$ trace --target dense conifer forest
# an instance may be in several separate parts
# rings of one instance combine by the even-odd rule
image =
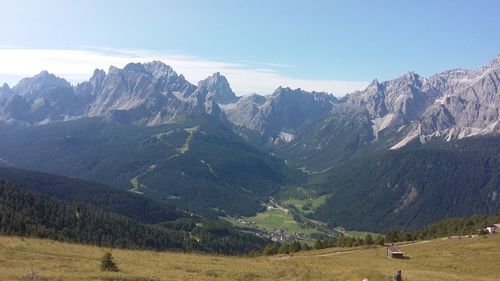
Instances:
[[[39,193],[24,189],[14,183],[1,179],[0,186],[0,234],[45,238],[63,241],[102,246],[133,249],[143,249],[189,251],[231,254],[239,254],[255,250],[261,250],[267,242],[251,234],[244,233],[232,228],[229,224],[219,221],[215,221],[198,217],[184,218],[154,225],[141,223],[131,218],[104,210],[89,204],[75,201],[65,202]]]

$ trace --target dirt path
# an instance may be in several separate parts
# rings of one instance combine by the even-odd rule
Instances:
[[[285,255],[277,257],[270,257],[271,260],[285,260],[293,257],[300,258],[322,257],[333,256],[358,252],[365,249],[358,249],[354,250],[342,251],[337,252],[320,254],[312,255]]]
[[[344,254],[346,254],[358,252],[365,249],[356,249],[358,250],[341,251],[337,252],[329,253],[322,254],[312,255],[313,257],[317,257],[334,256]]]
[[[426,243],[432,242],[432,240],[425,240],[421,241],[412,243],[403,244],[399,245],[396,246],[400,247],[403,247],[415,245]]]
[[[319,254],[313,255],[303,255],[291,256],[289,255],[276,257],[272,257],[269,259],[276,260],[283,260],[288,259],[292,257],[298,257],[302,258],[309,257],[324,257],[341,255],[345,254],[349,254],[359,252],[367,249],[357,249],[353,250],[341,251],[336,252]],[[432,242],[432,240],[423,240],[425,241],[420,241],[418,242],[399,245],[397,246],[401,247],[405,247],[415,245]]]

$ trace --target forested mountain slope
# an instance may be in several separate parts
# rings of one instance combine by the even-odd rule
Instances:
[[[102,246],[133,249],[146,249],[188,251],[235,254],[261,249],[268,242],[251,234],[246,234],[231,228],[228,224],[201,219],[182,219],[168,223],[164,223],[157,225],[144,224],[125,216],[109,212],[91,205],[75,201],[69,202],[63,201],[35,192],[28,190],[5,180],[0,180],[0,235],[11,235],[28,236]],[[201,226],[196,226],[197,222]]]

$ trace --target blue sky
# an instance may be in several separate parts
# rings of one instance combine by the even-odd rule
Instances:
[[[106,68],[110,64],[121,66],[127,61],[142,61],[157,58],[172,66],[194,83],[215,71],[225,74],[238,93],[258,92],[266,94],[281,85],[321,91],[334,91],[338,95],[363,87],[373,79],[388,80],[410,70],[426,76],[450,68],[474,68],[485,64],[500,53],[500,1],[442,1],[291,1],[274,0],[162,1],[50,1],[0,0],[2,15],[0,19],[0,82],[14,83],[24,75],[31,75],[45,68],[74,82],[85,79],[95,67]]]

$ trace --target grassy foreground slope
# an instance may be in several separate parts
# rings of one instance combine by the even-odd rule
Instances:
[[[358,280],[368,277],[370,281],[389,280],[389,276],[398,268],[402,269],[404,280],[408,281],[427,280],[466,280],[489,281],[498,280],[500,269],[498,265],[500,254],[500,235],[484,238],[480,237],[457,240],[436,240],[404,246],[404,250],[409,259],[401,260],[385,258],[385,248],[361,249],[345,249],[339,248],[305,252],[291,256],[281,256],[250,258],[217,256],[163,252],[119,250],[113,248],[112,253],[121,272],[115,273],[99,272],[99,260],[106,249],[92,246],[84,246],[37,239],[25,239],[14,237],[0,237],[0,275],[3,280],[20,280],[28,268],[34,269],[46,280]],[[346,251],[341,253],[333,251]]]

